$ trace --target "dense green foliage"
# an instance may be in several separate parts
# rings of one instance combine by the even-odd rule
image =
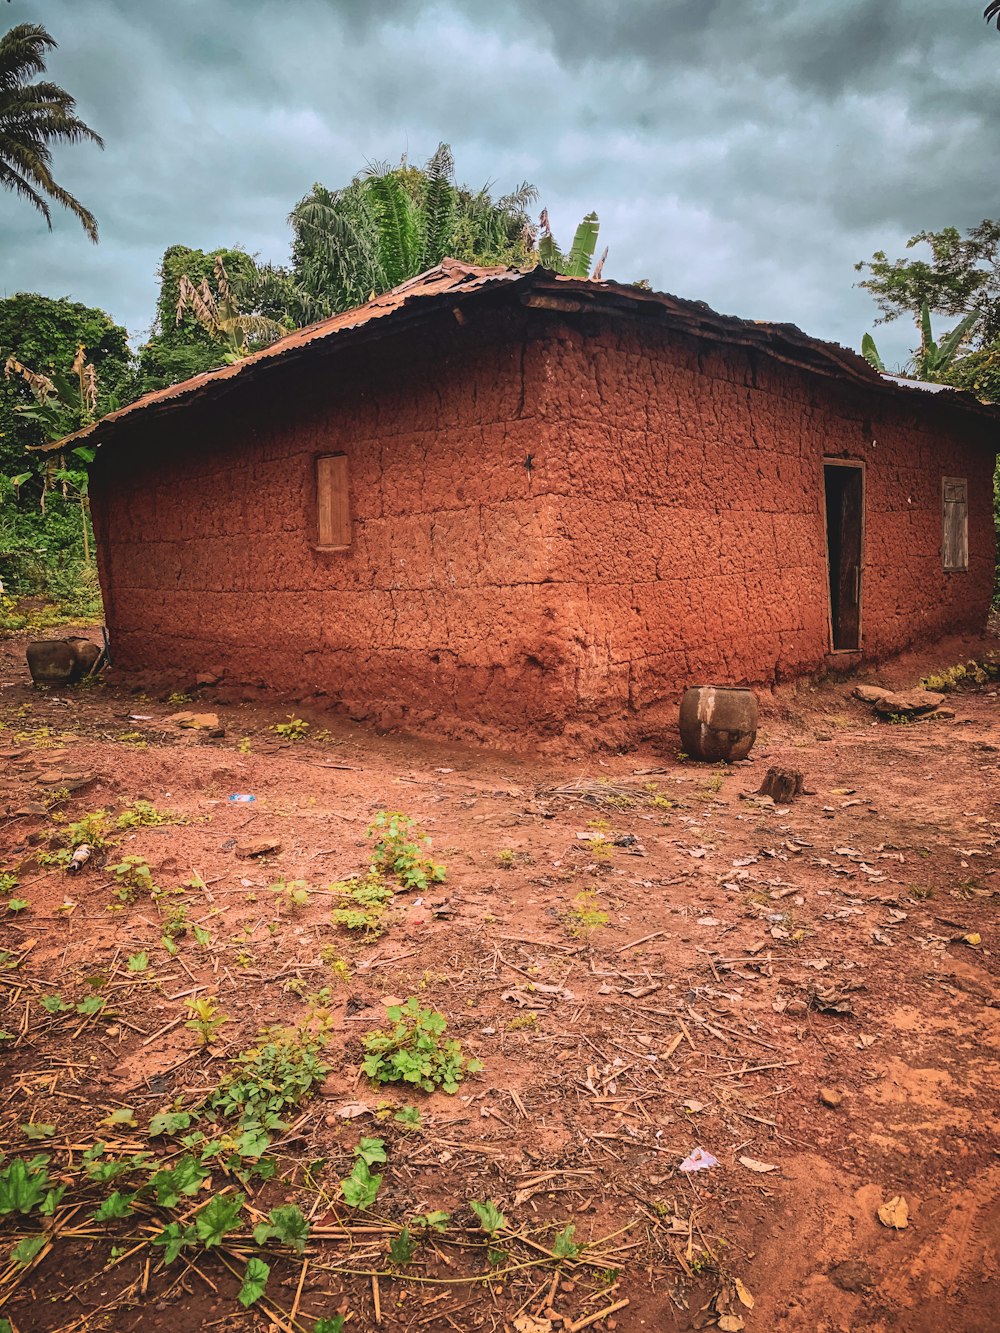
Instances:
[[[93,545],[85,501],[85,474],[80,459],[31,454],[28,450],[133,397],[133,368],[125,329],[115,324],[104,311],[68,301],[23,292],[0,302],[0,366],[14,360],[36,376],[51,378],[62,391],[49,398],[50,410],[42,409],[23,375],[13,367],[0,380],[0,575],[8,598],[43,596],[57,603],[63,616],[82,619],[99,612],[100,602],[93,562],[85,558],[85,550]],[[83,401],[82,385],[72,369],[80,346],[86,349],[87,365],[94,368],[98,393],[92,406]],[[17,628],[25,621],[8,604],[0,605],[0,627]]]
[[[264,316],[264,278],[251,256],[239,248],[204,251],[175,244],[165,251],[158,272],[160,286],[151,336],[139,352],[139,387],[142,394],[165,387],[224,364],[228,352],[232,350],[227,331],[200,318],[190,302],[181,302],[182,285],[190,284],[197,288],[205,284],[218,295],[217,267],[220,260],[244,317]],[[296,326],[290,321],[286,321],[288,329]]]
[[[89,141],[103,147],[102,138],[75,114],[75,99],[58,85],[46,80],[30,82],[34,75],[45,73],[46,53],[57,44],[42,26],[25,23],[13,27],[0,38],[0,184],[26,200],[44,216],[51,230],[50,199],[68,209],[78,218],[91,240],[98,241],[98,230],[95,218],[78,200],[55,181],[51,173],[52,144],[63,142],[74,143]]]
[[[535,261],[535,230],[525,209],[538,196],[535,187],[524,182],[510,194],[494,202],[488,186],[476,191],[456,183],[454,163],[449,145],[442,143],[422,169],[401,161],[400,166],[374,165],[337,191],[318,183],[296,206],[290,217],[293,232],[292,263],[288,274],[273,273],[276,284],[284,280],[288,311],[314,319],[361,304],[449,257],[476,264],[524,265]]]
[[[98,415],[134,396],[133,367],[125,328],[115,324],[106,312],[64,299],[55,299],[32,293],[20,293],[0,301],[0,371],[11,357],[39,374],[67,373],[81,344],[97,372],[100,388]],[[42,427],[16,410],[32,404],[32,393],[19,375],[0,376],[0,475],[23,471],[26,450],[44,440]]]

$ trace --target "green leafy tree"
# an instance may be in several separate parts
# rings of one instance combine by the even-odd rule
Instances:
[[[42,214],[51,230],[50,200],[70,210],[79,220],[89,238],[96,243],[99,229],[92,213],[55,181],[51,169],[53,144],[89,141],[103,147],[102,138],[76,115],[75,99],[57,84],[46,80],[31,82],[34,76],[45,72],[47,51],[56,47],[56,42],[41,25],[25,23],[16,26],[0,37],[0,184],[28,201]]]
[[[11,358],[45,376],[67,372],[80,345],[84,346],[100,385],[96,410],[100,416],[114,405],[130,401],[135,394],[134,369],[125,329],[115,323],[106,312],[64,299],[56,299],[33,293],[19,293],[0,301],[0,367]],[[35,402],[30,388],[21,377],[0,377],[0,473],[21,472],[28,450],[46,439],[41,423],[18,410]]]
[[[34,401],[16,408],[19,413],[39,426],[46,442],[54,443],[92,423],[96,418],[99,393],[96,369],[87,359],[85,346],[80,344],[68,372],[53,370],[50,375],[38,373],[11,357],[5,363],[5,377],[10,378],[20,377],[27,386]],[[46,497],[50,488],[58,488],[63,496],[79,504],[84,564],[90,565],[90,536],[88,466],[93,459],[93,450],[88,446],[83,445],[46,455],[39,470],[41,481],[40,508],[44,514]],[[20,484],[30,477],[25,473],[15,480]]]
[[[920,326],[924,305],[932,312],[948,316],[964,315],[975,309],[982,313],[977,332],[979,345],[987,345],[1000,333],[1000,221],[987,220],[968,230],[964,238],[957,228],[949,227],[937,232],[923,231],[909,238],[906,249],[911,250],[920,245],[929,246],[930,257],[889,259],[885,251],[876,251],[871,260],[855,264],[856,271],[867,274],[858,285],[871,293],[882,313],[878,323],[888,322],[907,314]]]
[[[0,569],[7,594],[14,596],[44,596],[61,606],[69,617],[93,615],[99,608],[99,594],[89,549],[91,538],[86,499],[86,455],[32,455],[30,451],[47,440],[59,438],[134,396],[133,366],[125,331],[103,311],[67,301],[23,292],[0,302],[0,367],[10,366],[9,374],[0,374]]]
[[[150,339],[140,348],[139,377],[143,393],[159,389],[220,366],[274,340],[299,322],[284,313],[289,294],[275,270],[260,269],[249,254],[239,249],[220,249],[208,252],[177,245],[165,250],[158,272],[160,288]]]

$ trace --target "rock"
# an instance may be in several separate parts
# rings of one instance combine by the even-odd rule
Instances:
[[[831,1109],[835,1109],[840,1106],[843,1101],[843,1094],[836,1089],[828,1086],[824,1086],[819,1089],[819,1100],[825,1106]]]
[[[212,672],[201,672],[196,675],[194,683],[196,688],[210,687],[219,684],[221,679],[219,674]]]
[[[794,797],[804,792],[803,774],[798,770],[781,767],[769,767],[761,785],[756,794],[760,796],[770,796],[776,804],[786,804]]]
[[[870,1270],[862,1263],[852,1260],[847,1260],[839,1263],[829,1270],[828,1275],[833,1283],[842,1290],[853,1293],[861,1293],[875,1285],[875,1279]]]
[[[879,714],[886,715],[902,715],[911,716],[932,711],[944,703],[946,697],[942,694],[920,689],[898,692],[894,692],[874,686],[860,685],[853,690],[855,697],[872,705]]]
[[[804,1014],[808,1012],[808,1004],[803,1000],[798,998],[794,998],[787,1001],[784,1012],[788,1014]]]
[[[281,850],[280,841],[264,839],[258,841],[239,844],[235,847],[236,856],[245,859],[251,859],[275,854]]]
[[[220,726],[218,715],[214,713],[196,713],[188,711],[171,714],[165,719],[166,723],[182,728],[205,730],[210,732],[218,730]]]

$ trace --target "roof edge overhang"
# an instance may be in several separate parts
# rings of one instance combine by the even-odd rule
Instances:
[[[707,304],[624,284],[567,277],[540,267],[525,271],[500,267],[480,269],[447,259],[442,264],[362,306],[294,332],[239,361],[144,396],[59,441],[41,446],[41,451],[53,451],[84,442],[99,446],[147,418],[177,411],[200,399],[209,402],[278,368],[285,368],[331,351],[400,332],[451,308],[460,322],[460,307],[493,292],[528,309],[564,316],[602,315],[664,325],[678,332],[719,345],[741,346],[803,372],[856,385],[898,403],[902,394],[912,409],[914,390],[934,393],[933,408],[1000,427],[1000,406],[987,405],[965,391],[879,373],[855,351],[811,337],[794,325],[747,321],[715,312]]]

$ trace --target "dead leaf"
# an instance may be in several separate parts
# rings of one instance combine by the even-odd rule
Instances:
[[[873,1045],[876,1039],[874,1035],[860,1034],[855,1042],[855,1046],[859,1049],[867,1049]]]
[[[517,1333],[551,1333],[553,1325],[551,1320],[525,1313],[513,1317],[513,1327]]]
[[[374,1108],[366,1104],[357,1102],[353,1103],[348,1103],[336,1108],[335,1115],[340,1118],[347,1119],[351,1119],[375,1112]]]
[[[734,1283],[737,1295],[741,1303],[748,1309],[753,1309],[755,1304],[754,1297],[739,1278],[735,1278]]]
[[[962,941],[974,947],[981,945],[981,935],[977,932],[971,932],[965,934],[961,937]]]
[[[748,1169],[757,1173],[768,1173],[779,1169],[775,1164],[768,1164],[748,1156],[739,1156],[738,1161]]]
[[[901,1196],[895,1196],[887,1202],[881,1205],[878,1210],[878,1218],[884,1226],[895,1229],[903,1229],[908,1226],[909,1216],[909,1210],[905,1199]]]
[[[722,1315],[718,1321],[717,1327],[725,1333],[737,1333],[745,1328],[745,1322],[739,1315]]]

